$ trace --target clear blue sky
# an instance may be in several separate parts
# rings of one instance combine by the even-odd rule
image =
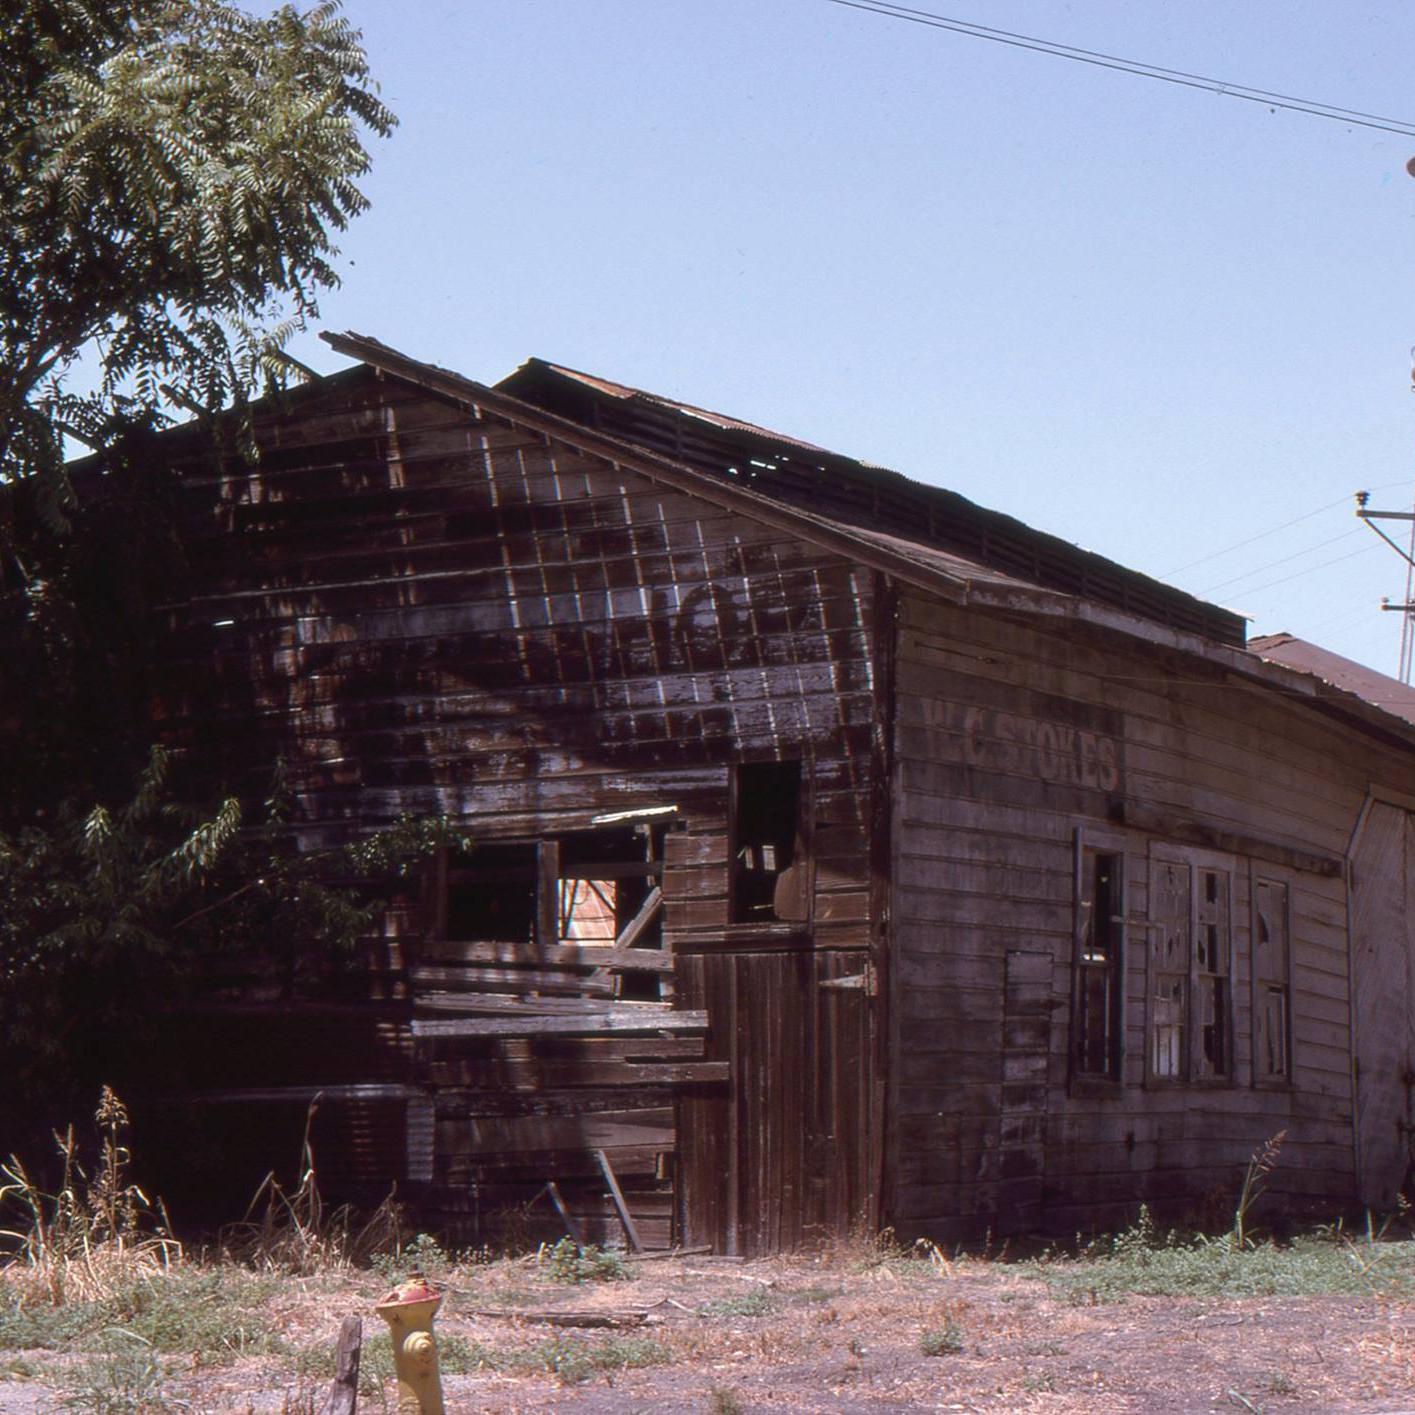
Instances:
[[[1415,328],[1415,141],[1016,51],[812,0],[452,0],[345,0],[401,128],[377,149],[367,188],[374,207],[343,240],[345,287],[324,301],[324,327],[355,329],[487,382],[534,354],[738,415],[939,484],[1253,616],[1253,634],[1287,629],[1394,673],[1399,624],[1376,603],[1403,594],[1403,562],[1351,517],[1350,491],[1380,487],[1373,504],[1409,508],[1415,477],[1415,406],[1408,369]],[[1348,107],[1415,119],[1415,5],[1256,0],[913,0],[945,14]],[[311,338],[294,352],[326,371],[342,361]],[[1299,523],[1191,568],[1180,568],[1301,516]]]

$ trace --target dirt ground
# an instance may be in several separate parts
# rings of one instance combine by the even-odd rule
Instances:
[[[1175,1412],[1415,1411],[1415,1301],[1374,1291],[1367,1295],[1245,1298],[1131,1296],[1099,1302],[1095,1292],[1054,1290],[1031,1268],[985,1261],[871,1261],[839,1256],[745,1263],[702,1257],[628,1263],[631,1280],[556,1283],[530,1261],[449,1268],[438,1332],[449,1355],[444,1387],[449,1412],[602,1411],[606,1412],[909,1411]],[[203,1367],[199,1358],[167,1362],[150,1404],[104,1405],[93,1394],[73,1404],[73,1357],[43,1351],[0,1353],[0,1411],[6,1415],[53,1410],[272,1412],[301,1415],[318,1408],[327,1385],[319,1368],[345,1314],[366,1317],[363,1411],[394,1410],[385,1331],[370,1309],[385,1283],[372,1273],[284,1279],[264,1310],[286,1353]],[[619,1328],[563,1328],[545,1323],[546,1314],[571,1311],[617,1317]]]

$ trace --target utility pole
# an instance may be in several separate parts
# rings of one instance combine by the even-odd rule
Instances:
[[[1410,685],[1415,654],[1415,511],[1383,511],[1368,509],[1369,492],[1359,490],[1356,494],[1356,515],[1399,554],[1406,563],[1406,584],[1402,602],[1395,604],[1384,598],[1379,606],[1383,611],[1398,612],[1402,614],[1402,628],[1398,679]],[[1406,547],[1400,544],[1377,525],[1377,521],[1406,522],[1410,528]]]
[[[1368,508],[1369,492],[1359,490],[1356,494],[1356,516],[1362,520],[1399,554],[1406,563],[1405,591],[1401,603],[1391,603],[1387,597],[1381,601],[1382,611],[1397,612],[1403,615],[1398,679],[1403,683],[1410,684],[1415,663],[1415,500],[1409,512],[1372,510]],[[1409,533],[1404,547],[1377,525],[1377,520],[1409,523]],[[1411,372],[1412,392],[1415,392],[1415,346],[1411,350],[1412,367]],[[1415,178],[1415,156],[1407,164],[1408,173]]]

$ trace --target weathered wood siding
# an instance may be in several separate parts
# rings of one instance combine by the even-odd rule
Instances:
[[[1181,656],[905,597],[899,628],[893,924],[893,1015],[888,1212],[902,1230],[944,1233],[1043,1227],[1065,1231],[1132,1220],[1140,1200],[1170,1211],[1231,1210],[1245,1161],[1270,1136],[1286,1131],[1270,1194],[1328,1210],[1355,1195],[1346,886],[1341,866],[1369,784],[1410,770],[1375,742],[1302,706]],[[1151,862],[1205,838],[1225,844],[1232,869],[1233,1031],[1230,1083],[1164,1083],[1145,1070]],[[1075,1080],[1070,1054],[1077,832],[1125,858],[1124,1072],[1117,1085]],[[1253,880],[1285,883],[1290,894],[1292,1077],[1287,1087],[1255,1085],[1251,959]]]
[[[167,613],[169,667],[155,709],[168,740],[216,769],[226,785],[258,800],[275,757],[284,759],[302,844],[317,849],[411,815],[447,815],[482,840],[531,840],[587,828],[602,813],[675,806],[665,845],[663,947],[728,948],[726,889],[729,774],[736,760],[800,759],[812,864],[807,949],[862,949],[868,941],[871,681],[869,574],[843,560],[523,428],[362,370],[323,383],[258,421],[259,465],[228,458],[218,468],[195,454],[186,470],[196,581],[192,595]],[[400,1076],[432,1099],[408,1130],[407,1154],[386,1156],[389,1179],[427,1178],[447,1213],[511,1202],[518,1186],[584,1166],[564,1153],[618,1152],[649,1238],[664,1243],[683,1218],[670,1212],[676,1131],[673,1085],[632,1085],[623,1038],[420,1039]],[[367,951],[369,995],[416,1007],[410,971],[421,961],[428,987],[443,986],[447,960],[417,956],[426,923],[415,898],[403,900]],[[630,1045],[627,1053],[666,1065],[703,1047],[671,1040]],[[772,1019],[713,1015],[708,1057],[733,1051],[723,1031]],[[727,1085],[695,1088],[695,1115],[726,1116]],[[700,968],[674,1003],[692,1008],[705,994]],[[805,977],[797,1003],[816,1016],[814,977]],[[743,1069],[732,1105],[749,1106]]]

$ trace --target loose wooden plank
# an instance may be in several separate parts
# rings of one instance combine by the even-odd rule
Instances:
[[[496,989],[501,991],[571,993],[611,996],[615,991],[613,983],[565,973],[531,969],[502,969],[475,967],[456,968],[431,966],[421,966],[412,971],[411,978],[415,991],[438,989],[449,991],[476,991],[482,989]]]
[[[639,909],[621,931],[615,941],[613,952],[619,954],[632,950],[658,917],[663,905],[663,892],[661,887],[655,886],[648,893]]]
[[[445,1064],[432,1063],[431,1078],[440,1084],[500,1089],[505,1088],[541,1093],[547,1090],[656,1085],[716,1085],[731,1079],[727,1061],[656,1062],[621,1059],[552,1060],[493,1057],[480,1061]]]
[[[540,965],[591,970],[603,968],[671,973],[673,966],[672,956],[658,949],[623,947],[616,945],[557,945],[546,947],[530,943],[498,942],[461,942],[453,940],[431,940],[419,946],[424,957],[445,962]]]
[[[577,1247],[584,1247],[584,1242],[581,1232],[566,1205],[557,1184],[554,1180],[548,1180],[544,1190],[565,1226],[568,1234]]]
[[[479,1037],[553,1036],[592,1036],[600,1033],[703,1032],[708,1031],[708,1015],[702,1011],[663,1012],[648,1015],[617,1009],[592,1016],[570,1017],[529,1017],[516,1019],[495,1017],[448,1020],[414,1019],[410,1025],[413,1037],[424,1039]]]
[[[566,1328],[592,1328],[629,1329],[643,1325],[649,1315],[647,1309],[598,1309],[592,1310],[542,1309],[462,1308],[470,1315],[492,1319],[497,1319]],[[635,1258],[677,1256],[672,1253],[646,1255],[635,1253]]]
[[[599,998],[554,996],[526,997],[506,994],[467,992],[429,992],[416,997],[415,1002],[419,1009],[446,1012],[536,1016],[604,1016],[616,1011],[653,1013],[667,1016],[670,1004],[659,1002],[622,1002]]]
[[[567,1116],[468,1117],[454,1121],[438,1121],[438,1152],[480,1162],[513,1153],[527,1155],[555,1151],[584,1151],[597,1163],[594,1151],[657,1146],[669,1151],[674,1145],[674,1115],[670,1107],[592,1112]]]

